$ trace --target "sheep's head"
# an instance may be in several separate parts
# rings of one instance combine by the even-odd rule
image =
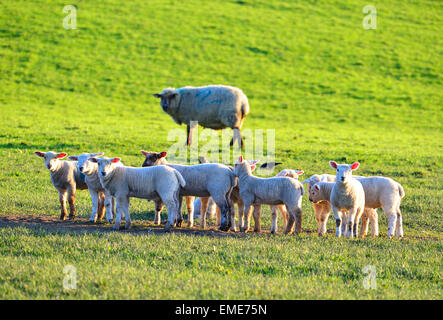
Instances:
[[[164,112],[170,113],[175,106],[177,100],[179,96],[179,92],[176,89],[172,88],[166,88],[160,93],[154,93],[153,96],[157,98],[160,98],[160,104]]]
[[[118,166],[121,166],[120,158],[110,158],[104,157],[102,158],[90,158],[90,161],[94,162],[98,164],[98,169],[99,177],[101,178],[105,178],[113,173],[114,169]]]
[[[80,155],[69,156],[68,159],[72,160],[73,161],[77,161],[77,166],[80,172],[89,175],[87,174],[92,174],[93,167],[92,163],[88,161],[91,158],[96,158],[104,155],[104,153],[84,153]]]
[[[322,200],[320,196],[321,185],[318,184],[318,183],[314,183],[311,188],[310,187],[308,192],[309,196],[309,201],[316,203]]]
[[[167,154],[167,152],[163,152],[165,151],[159,153],[155,152],[149,152],[142,150],[141,149],[141,153],[145,156],[145,159],[142,165],[142,167],[147,167],[156,165],[165,164],[165,158]]]
[[[59,166],[59,159],[66,157],[68,155],[65,153],[57,153],[50,151],[45,153],[39,151],[35,151],[34,154],[44,159],[45,165],[50,171],[55,171]]]
[[[336,170],[336,181],[339,182],[346,182],[352,179],[352,171],[357,170],[360,164],[358,162],[354,162],[352,165],[344,164],[338,164],[334,161],[329,161],[331,167]]]
[[[256,163],[260,160],[255,160],[247,161],[243,159],[243,156],[240,156],[235,164],[234,169],[234,173],[237,177],[241,172],[245,172],[249,175],[255,170],[256,166]]]
[[[282,177],[290,177],[298,180],[298,177],[304,173],[304,171],[298,170],[286,169],[284,169],[278,173],[277,176]]]

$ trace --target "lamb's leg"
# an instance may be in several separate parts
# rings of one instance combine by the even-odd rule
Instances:
[[[271,211],[272,221],[270,233],[273,234],[275,234],[277,232],[278,216],[277,210],[277,206],[271,205],[270,207]]]
[[[92,206],[92,210],[90,218],[90,222],[92,223],[96,222],[97,218],[98,203],[99,201],[98,194],[95,190],[89,189],[90,193]]]
[[[177,195],[176,199],[169,199],[164,201],[165,204],[167,208],[168,214],[168,218],[167,222],[165,226],[165,232],[169,232],[174,225],[175,223],[179,208],[179,202],[178,200],[179,196]],[[203,200],[202,203],[203,205]]]
[[[319,227],[318,234],[319,236],[323,236],[327,231],[327,223],[329,216],[329,212],[327,209],[327,208],[322,207],[320,208],[319,217]]]
[[[194,223],[194,197],[192,196],[187,196],[185,197],[187,209],[188,215],[188,222],[187,226],[189,227],[193,227]]]
[[[254,232],[261,232],[261,225],[260,221],[261,211],[261,205],[254,205],[253,213],[254,223],[255,224],[254,228]]]
[[[379,232],[378,221],[378,214],[376,209],[372,209],[371,214],[369,217],[370,222],[371,226],[371,233],[372,237],[374,237],[378,236]]]
[[[291,215],[291,211],[288,210],[288,208],[287,207],[288,212],[288,221],[286,225],[285,234],[290,234],[294,231],[293,230],[295,223],[295,217],[292,213]]]
[[[179,196],[178,198],[179,204],[178,213],[177,211],[176,220],[176,225],[177,227],[181,227],[183,222],[182,210],[183,196]]]
[[[295,217],[295,230],[294,230],[296,234],[300,234],[302,229],[302,212],[301,208],[297,208],[299,207],[296,208],[291,210],[294,210],[290,213]]]
[[[280,211],[282,216],[283,224],[283,230],[287,230],[286,229],[288,221],[288,215],[289,215],[284,205],[279,205],[278,208]],[[277,223],[275,231],[277,231],[278,227]]]
[[[116,202],[116,215],[115,222],[113,228],[115,230],[119,230],[120,228],[122,213],[123,209],[124,211],[125,201],[125,197],[117,197]]]
[[[397,222],[397,213],[395,209],[396,208],[383,208],[388,218],[388,235],[387,233],[388,238],[392,238],[395,233],[396,226]]]
[[[248,232],[249,230],[250,222],[250,218],[252,207],[253,206],[249,203],[245,203],[244,206],[244,222],[243,226],[240,229],[241,232]]]
[[[211,200],[212,199],[211,197],[208,203],[208,215],[207,213],[208,218],[212,218],[210,217],[214,215],[212,214],[215,210],[216,226],[219,227],[220,227],[221,223],[221,215],[220,208],[213,203]],[[215,206],[215,209],[213,205],[210,204],[214,204]]]
[[[357,214],[357,210],[359,210],[355,207],[351,207],[349,210],[349,214],[346,220],[346,234],[345,234],[347,238],[353,238],[354,236],[354,226],[355,218]]]
[[[230,204],[231,208],[231,226],[230,230],[233,232],[236,232],[237,231],[235,219],[235,207],[233,203]]]
[[[397,211],[397,220],[396,235],[400,238],[404,237],[403,236],[402,216],[402,214],[400,208],[398,208]]]
[[[106,209],[106,221],[107,219],[108,223],[112,223],[113,217],[113,210],[115,210],[115,200],[111,195],[110,193],[106,192],[105,193],[105,200],[104,204]]]
[[[240,230],[241,230],[244,224],[244,205],[243,201],[240,200],[237,204],[238,212],[238,226]]]
[[[100,220],[103,218],[105,209],[105,205],[104,204],[105,200],[105,196],[103,192],[100,192],[99,195],[97,213],[97,219]]]
[[[130,229],[132,223],[131,220],[129,210],[129,197],[126,197],[124,200],[123,205],[123,209],[125,216],[125,229]]]
[[[201,197],[200,200],[201,200],[200,219],[200,225],[202,229],[205,229],[206,227],[206,213],[207,213],[209,197]]]
[[[368,224],[370,213],[369,209],[365,209],[364,213],[363,213],[361,221],[362,221],[360,233],[359,237],[364,238],[367,234],[368,228]],[[372,228],[372,223],[371,226]]]
[[[59,199],[61,207],[61,211],[60,220],[65,220],[67,215],[66,200],[67,194],[66,190],[59,190]]]
[[[230,210],[231,212],[230,202],[227,197],[227,194],[223,196],[221,196],[218,194],[214,195],[212,195],[212,199],[213,197],[215,203],[219,206],[221,213],[221,224],[219,229],[223,231],[227,231],[229,230],[231,226],[231,222],[230,215],[231,215]]]
[[[342,233],[342,215],[340,211],[339,211],[337,207],[333,206],[332,207],[332,211],[333,211],[336,223],[336,235],[337,237],[341,237]]]
[[[163,202],[159,199],[160,200],[154,200],[155,208],[155,217],[154,224],[159,225],[161,224],[161,212],[164,206]]]
[[[68,198],[69,206],[70,210],[69,219],[74,220],[76,215],[75,202],[75,189],[70,189],[72,190],[68,190]]]

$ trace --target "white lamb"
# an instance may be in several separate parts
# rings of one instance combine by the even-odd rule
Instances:
[[[90,158],[91,161],[98,163],[98,169],[100,181],[103,186],[117,201],[117,213],[113,229],[119,229],[123,209],[125,216],[125,229],[131,228],[131,221],[129,211],[129,201],[130,197],[141,198],[151,200],[161,200],[166,206],[168,210],[168,221],[165,227],[165,231],[170,231],[174,224],[179,210],[179,196],[180,188],[184,188],[186,184],[181,174],[176,170],[170,167],[161,165],[152,167],[139,168],[123,166],[120,161],[120,158]]]
[[[100,181],[98,173],[98,167],[96,162],[90,161],[90,158],[96,158],[101,156],[105,153],[84,153],[80,155],[69,156],[69,160],[77,161],[78,170],[85,175],[85,181],[87,185],[91,196],[92,206],[92,211],[90,219],[91,222],[95,222],[103,218],[105,207],[106,209],[106,218],[109,223],[111,223],[113,218],[113,211],[115,214],[115,199],[110,194],[106,192]]]
[[[75,196],[76,190],[83,190],[88,188],[84,180],[80,176],[75,162],[60,160],[68,155],[65,153],[57,153],[50,151],[45,153],[38,151],[33,152],[39,157],[44,158],[45,165],[50,172],[51,182],[57,190],[59,194],[59,199],[61,207],[61,212],[60,219],[65,221],[67,214],[66,203],[66,199],[68,200],[70,209],[69,219],[74,219],[76,215],[75,204]]]
[[[304,192],[303,186],[299,181],[292,178],[284,177],[261,178],[253,176],[251,170],[255,165],[250,165],[240,156],[235,166],[234,172],[238,178],[239,193],[244,203],[244,224],[240,231],[247,232],[248,230],[251,206],[256,207],[263,204],[274,205],[285,205],[290,217],[286,230],[286,234],[290,232],[295,221],[295,231],[300,234],[302,225],[302,214],[301,205]]]
[[[330,166],[336,170],[336,181],[331,192],[330,200],[336,221],[336,236],[340,237],[342,233],[341,225],[342,223],[342,219],[345,218],[345,232],[346,237],[353,237],[358,235],[358,224],[365,207],[365,195],[364,190],[360,182],[352,178],[352,171],[357,169],[359,165],[358,161],[351,165],[343,164],[338,165],[335,161],[330,161]]]

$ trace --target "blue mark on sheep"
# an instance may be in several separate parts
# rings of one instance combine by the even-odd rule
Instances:
[[[210,96],[212,92],[211,89],[204,89],[206,90],[199,91],[195,96],[196,98],[201,96],[197,103],[197,107],[203,107],[204,105],[213,104],[221,104],[222,102],[222,100],[221,99],[217,99],[207,102],[204,101]]]

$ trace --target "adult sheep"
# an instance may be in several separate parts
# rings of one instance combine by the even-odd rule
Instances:
[[[187,145],[191,146],[193,131],[199,123],[202,127],[218,130],[223,129],[228,127],[233,129],[234,135],[230,143],[231,147],[237,140],[240,148],[243,146],[243,139],[240,132],[243,122],[249,111],[249,106],[247,97],[241,90],[235,87],[220,85],[208,85],[210,86],[196,87],[187,86],[179,89],[171,88],[166,88],[160,93],[155,93],[154,96],[161,99],[160,104],[165,112],[169,114],[177,124],[181,125],[183,123],[187,125]]]

